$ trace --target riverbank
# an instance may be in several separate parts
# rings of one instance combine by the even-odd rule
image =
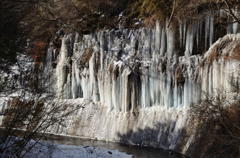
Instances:
[[[68,157],[75,158],[132,158],[132,156],[122,152],[120,152],[116,150],[109,150],[104,148],[100,148],[88,146],[75,146],[71,145],[55,144],[44,142],[37,142],[33,140],[31,140],[22,151],[23,155],[21,155],[25,158],[70,158]],[[8,150],[3,151],[5,152],[0,153],[0,157],[12,157],[16,149],[14,148],[9,147]],[[9,145],[18,141],[18,138],[14,139],[13,138],[11,142],[8,142]],[[6,144],[0,144],[3,146]]]
[[[58,154],[57,152],[64,151],[65,156],[68,157],[67,155],[72,155],[69,157],[71,157],[75,158],[73,154],[74,153],[78,153],[79,156],[80,151],[82,155],[87,153],[89,152],[96,155],[97,154],[115,153],[115,154],[124,153],[125,157],[130,155],[134,157],[135,158],[184,158],[184,156],[180,154],[173,152],[174,151],[165,150],[157,148],[145,147],[126,145],[118,143],[102,141],[72,136],[56,135],[47,133],[45,134],[41,134],[41,140],[38,144],[36,148],[29,152],[30,155],[37,154],[38,156],[38,151],[44,152],[39,155],[49,155],[49,151],[53,156]],[[16,135],[14,136],[19,137],[21,137],[24,133],[24,131],[20,130],[16,130]],[[111,155],[116,157],[113,158],[119,158],[122,154],[118,155]],[[0,127],[0,134],[2,133],[4,129]],[[41,157],[36,157],[39,158],[43,158]],[[80,158],[84,158],[86,157],[82,157]],[[96,158],[98,157],[94,157],[92,158]],[[105,157],[103,158],[107,158],[109,157]],[[63,157],[58,157],[61,158]]]

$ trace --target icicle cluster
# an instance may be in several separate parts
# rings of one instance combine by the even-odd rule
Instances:
[[[83,36],[81,39],[76,35],[66,35],[62,41],[62,46],[56,70],[57,96],[65,98],[83,98],[90,99],[96,102],[98,101],[112,109],[123,111],[129,111],[138,108],[142,108],[155,106],[168,107],[187,107],[194,103],[197,103],[202,97],[202,92],[210,93],[216,87],[205,88],[206,84],[210,84],[210,80],[208,79],[209,73],[199,78],[199,68],[204,74],[205,69],[200,68],[200,62],[202,62],[202,55],[193,52],[193,48],[203,44],[208,48],[213,42],[214,36],[213,17],[209,16],[202,22],[190,24],[182,22],[179,30],[173,27],[164,27],[157,22],[155,29],[150,29],[144,28],[137,30],[128,30],[128,29],[104,31]],[[184,55],[180,57],[179,49],[185,46]],[[179,39],[181,46],[176,46]],[[201,41],[203,35],[205,41]],[[180,36],[177,36],[179,31]]]
[[[202,20],[190,23],[185,21],[180,22],[178,27],[168,27],[157,22],[155,28],[142,28],[137,30],[123,29],[102,31],[81,37],[77,34],[71,34],[65,35],[62,39],[62,45],[57,60],[53,59],[53,50],[49,50],[50,56],[48,62],[52,65],[54,60],[57,61],[56,69],[51,69],[51,73],[55,76],[49,79],[56,85],[52,88],[56,93],[59,98],[74,99],[68,101],[81,103],[87,100],[88,102],[85,108],[80,110],[69,119],[64,120],[68,123],[68,127],[59,127],[55,133],[79,136],[97,139],[121,142],[132,144],[144,145],[172,149],[176,147],[179,136],[186,125],[187,116],[188,116],[187,110],[192,104],[197,103],[206,97],[216,96],[220,96],[224,97],[239,93],[240,88],[232,85],[240,85],[239,78],[239,70],[240,35],[228,35],[214,43],[217,38],[214,23],[214,16],[207,16]],[[235,24],[230,24],[236,34],[239,30],[239,26]],[[188,148],[191,143],[192,139],[189,139],[184,150]],[[209,51],[204,56],[204,51],[210,47]]]

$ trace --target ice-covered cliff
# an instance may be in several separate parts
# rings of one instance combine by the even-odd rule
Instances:
[[[214,57],[217,57],[221,50],[215,50],[216,52],[212,54],[214,48],[210,48],[208,55],[211,59],[198,52],[202,44],[205,44],[205,50],[213,43],[213,22],[211,25],[211,17],[205,21],[204,35],[202,36],[203,24],[191,24],[187,26],[181,24],[179,29],[172,27],[163,27],[157,22],[155,29],[144,28],[137,30],[132,30],[124,29],[103,31],[84,36],[81,38],[76,34],[65,35],[62,40],[62,45],[59,56],[55,74],[56,78],[56,92],[59,97],[68,98],[83,98],[101,102],[104,106],[108,106],[111,109],[122,111],[130,111],[135,109],[155,106],[170,107],[188,107],[191,103],[196,103],[202,98],[202,92],[212,95],[214,90],[229,87],[228,83],[219,83],[217,79],[226,82],[229,75],[222,72],[228,67],[227,61],[215,60]],[[224,44],[217,49],[223,49],[226,44]],[[201,42],[201,36],[206,37]],[[212,60],[211,63],[205,60]]]
[[[67,120],[69,126],[60,128],[54,132],[65,134],[98,139],[105,140],[173,149],[175,148],[179,137],[183,132],[187,122],[188,110],[191,104],[196,104],[206,97],[219,95],[223,97],[231,97],[238,94],[240,88],[235,86],[240,84],[239,75],[240,35],[229,34],[220,39],[214,44],[213,43],[218,38],[212,15],[207,17],[203,20],[191,23],[187,22],[179,22],[178,26],[173,26],[168,27],[157,22],[155,28],[143,28],[135,30],[127,29],[104,30],[80,37],[78,34],[68,34],[63,37],[60,51],[56,60],[56,52],[49,48],[49,55],[48,62],[57,62],[56,68],[51,68],[52,80],[53,84],[52,88],[57,97],[70,99],[83,98],[74,101],[84,102],[83,99],[92,101],[86,107],[74,114],[71,119]],[[240,31],[239,25],[234,23],[228,26],[225,33],[236,33]],[[191,138],[185,145],[186,149],[191,143]],[[209,48],[206,54],[204,53]]]

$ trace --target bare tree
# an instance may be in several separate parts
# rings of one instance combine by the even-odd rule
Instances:
[[[21,64],[17,64],[19,65],[18,73],[13,75],[8,73],[9,76],[18,76],[5,79],[1,82],[1,86],[6,88],[1,92],[0,100],[5,102],[1,102],[0,109],[0,157],[8,156],[13,157],[22,157],[32,149],[39,141],[43,139],[46,133],[49,132],[55,131],[60,127],[66,126],[64,123],[68,117],[81,108],[84,108],[84,105],[67,104],[63,101],[51,98],[45,94],[40,91],[36,91],[35,82],[39,82],[36,80],[37,74],[32,69],[28,69],[25,67],[21,67]],[[33,64],[24,61],[23,65]],[[29,143],[33,140],[36,142],[32,144]]]
[[[236,0],[237,1],[233,0],[218,0],[215,2],[219,5],[225,4],[224,5],[225,7],[223,8],[226,13],[232,17],[234,21],[233,23],[237,22],[238,23],[240,24],[240,18],[239,16],[240,14],[235,12],[237,6],[238,8],[239,6],[239,2]]]
[[[230,157],[235,157],[240,155],[239,151],[240,147],[240,121],[239,123],[240,117],[240,100],[230,101],[226,101],[226,99],[218,97],[214,97],[210,98],[208,97],[199,105],[193,105],[191,109],[191,116],[192,122],[197,122],[196,127],[197,135],[200,135],[196,141],[196,145],[198,143],[200,144],[205,141],[206,146],[205,151],[201,153],[206,157],[223,157],[227,155]]]
[[[3,117],[2,121],[1,130],[1,138],[0,149],[3,154],[7,154],[16,157],[22,157],[34,147],[34,145],[44,138],[45,133],[50,131],[60,126],[64,126],[65,119],[72,114],[77,110],[84,107],[80,105],[77,106],[64,104],[58,101],[50,102],[37,96],[23,98],[23,94],[20,96],[12,99],[8,101],[7,107],[2,111],[0,116]],[[35,143],[29,146],[29,142],[32,140],[35,140]]]

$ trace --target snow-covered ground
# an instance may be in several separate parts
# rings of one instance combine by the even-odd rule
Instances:
[[[132,158],[132,156],[118,151],[116,150],[110,150],[102,148],[98,148],[89,146],[81,146],[61,145],[51,144],[43,142],[41,143],[37,143],[31,151],[27,152],[27,154],[23,157],[26,158]],[[0,158],[9,157],[7,154],[3,155],[0,152]],[[31,141],[30,146],[36,142]]]

